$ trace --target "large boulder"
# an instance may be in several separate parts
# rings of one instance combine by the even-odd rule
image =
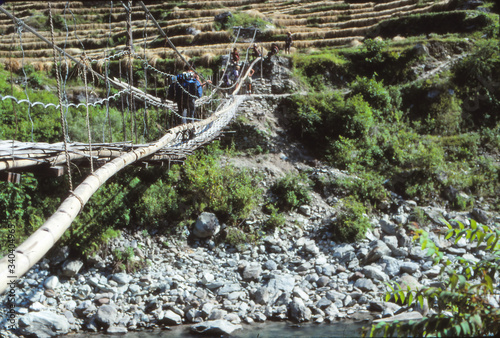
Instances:
[[[69,325],[68,320],[64,316],[48,311],[42,311],[40,312],[29,313],[19,318],[19,328],[21,333],[26,336],[42,338],[63,335],[69,333]]]
[[[305,305],[302,299],[298,297],[294,297],[292,301],[289,306],[290,319],[297,322],[303,322],[308,321],[312,318],[312,313],[310,309]]]
[[[201,238],[208,238],[213,236],[217,234],[220,230],[220,226],[219,222],[217,218],[214,213],[203,212],[198,218],[194,226],[193,233],[196,237]]]
[[[98,309],[96,314],[95,317],[95,321],[98,326],[107,329],[114,324],[117,318],[117,311],[115,307],[111,305],[103,305]]]
[[[83,262],[79,260],[68,260],[63,264],[62,269],[62,275],[66,277],[72,277],[76,275],[79,272],[83,265]]]
[[[191,326],[191,330],[198,333],[215,336],[227,335],[231,335],[235,330],[242,329],[242,326],[233,324],[226,320],[216,320],[212,321],[207,321],[196,324]]]

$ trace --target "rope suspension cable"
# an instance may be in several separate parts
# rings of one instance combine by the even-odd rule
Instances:
[[[89,98],[88,93],[87,72],[87,67],[84,62],[83,74],[85,87],[86,103],[86,122],[88,134],[89,150],[90,157],[89,155],[90,162],[91,172],[94,172],[93,162],[92,149],[92,141],[90,123],[89,104],[88,106]]]
[[[62,128],[63,132],[64,145],[68,175],[70,191],[73,191],[73,187],[71,171],[71,167],[68,149],[68,145],[66,137],[66,129],[63,116],[64,114],[63,110],[60,80],[59,72],[57,64],[56,51],[54,41],[54,35],[53,22],[52,15],[51,4],[49,1],[49,19],[51,30],[51,34],[53,50],[54,65],[56,74],[57,88],[59,102],[61,123]]]
[[[147,132],[148,134],[148,130],[147,117],[149,116],[147,108],[147,103],[145,99],[144,101],[143,126],[143,136],[142,134],[143,139],[145,139]],[[143,47],[144,59],[147,59],[146,53],[147,39],[147,28],[149,17],[146,13],[145,15],[145,19],[146,17],[143,33],[144,42]],[[147,67],[144,66],[144,62],[141,64],[143,65],[144,75],[144,91],[147,95],[148,89],[148,80]]]
[[[128,6],[125,6],[122,0],[122,3],[126,10],[127,14],[126,24],[127,26],[127,34],[128,38],[127,47],[129,52],[128,55],[128,76],[129,92],[128,109],[129,109],[131,125],[130,124],[131,132],[131,140],[135,135],[135,141],[137,144],[137,129],[135,125],[135,114],[133,102],[134,95],[132,90],[133,78],[133,63],[132,54],[134,50],[133,47],[132,22],[131,23],[132,9],[132,0],[128,0]]]
[[[108,78],[109,74],[109,65],[110,61],[106,59],[109,47],[109,43],[111,39],[111,34],[112,30],[111,26],[111,22],[113,7],[113,1],[110,1],[109,27],[108,39],[106,44],[106,48],[104,52],[105,60],[104,59],[105,71],[105,78],[106,92],[106,96],[109,97],[110,91],[110,87]],[[103,126],[103,144],[105,141],[105,130],[106,120],[108,121],[109,137],[109,141],[113,143],[111,119],[109,108],[109,102],[106,102],[106,113],[105,120]]]
[[[30,103],[30,100],[27,89],[28,85],[28,80],[27,75],[25,69],[25,53],[24,51],[22,37],[23,25],[21,20],[18,20],[17,23],[18,25],[17,30],[19,37],[20,42],[20,46],[22,53],[22,62],[21,60],[23,75],[24,73],[24,83],[23,81],[24,92],[26,96],[26,100]],[[31,124],[31,141],[34,142],[34,123],[32,119],[31,112],[31,104],[30,104],[27,109],[27,113]]]
[[[67,93],[66,89],[66,85],[69,78],[70,68],[70,61],[65,53],[59,53],[59,60],[62,66],[64,61],[65,74],[62,89],[62,98],[66,104],[69,102]],[[66,18],[66,13],[69,9],[69,0],[65,6],[63,14],[64,21],[65,27],[66,35],[64,43],[64,50],[67,48],[69,36],[69,29]],[[66,126],[66,134],[65,136],[68,141],[70,140],[69,133],[69,125],[67,120],[67,116],[69,112],[69,105],[65,106],[64,122]]]

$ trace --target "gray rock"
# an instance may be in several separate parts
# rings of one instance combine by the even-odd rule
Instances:
[[[227,311],[219,309],[213,309],[211,313],[210,314],[207,319],[211,321],[215,320],[219,320],[224,318],[227,314]]]
[[[75,301],[74,300],[70,300],[65,303],[64,304],[64,308],[69,311],[74,311],[77,305]]]
[[[215,235],[220,231],[220,227],[219,222],[217,218],[214,213],[203,212],[198,218],[194,226],[193,233],[196,237],[201,238],[207,238],[211,237]]]
[[[411,276],[412,275],[405,274],[399,278],[398,284],[399,284],[402,290],[407,290],[409,286],[411,291],[412,290],[419,290],[422,286],[415,277]]]
[[[122,326],[112,326],[107,329],[106,333],[110,335],[122,335],[128,333],[128,329],[126,327]]]
[[[310,320],[312,316],[312,312],[304,303],[302,299],[298,297],[294,297],[290,305],[289,309],[290,313],[290,317],[293,321],[300,322],[310,321]]]
[[[426,250],[422,250],[420,246],[415,246],[411,248],[409,253],[409,257],[415,260],[419,260],[429,258],[427,255],[427,251]]]
[[[335,302],[335,301],[339,300],[343,301],[346,297],[346,294],[344,293],[339,292],[332,290],[330,290],[326,292],[325,297],[330,300]]]
[[[233,324],[228,321],[224,320],[217,320],[213,321],[208,321],[196,324],[191,326],[191,330],[195,332],[204,334],[217,336],[224,335],[231,335],[235,330],[242,329],[242,326]]]
[[[365,276],[372,279],[379,280],[384,282],[389,280],[389,279],[388,275],[384,273],[380,267],[374,266],[370,265],[372,266],[367,266],[363,267],[362,272]]]
[[[268,270],[272,271],[277,269],[277,263],[275,261],[271,260],[267,260],[264,264],[264,268]]]
[[[355,281],[354,286],[358,288],[363,291],[376,291],[377,289],[375,285],[371,280],[372,279],[363,278],[361,278]]]
[[[111,274],[111,279],[115,281],[119,284],[128,284],[131,282],[132,278],[132,276],[131,276],[126,273],[116,273],[112,275]]]
[[[311,214],[311,207],[307,205],[302,205],[299,207],[299,211],[306,216],[310,216]]]
[[[167,310],[164,314],[163,318],[162,323],[166,325],[178,325],[182,324],[182,320],[181,316],[171,310]]]
[[[221,287],[218,291],[218,295],[227,295],[231,293],[240,291],[242,287],[241,286],[239,283],[233,283],[231,284],[227,284]]]
[[[377,319],[372,322],[376,323],[381,322],[385,322],[402,321],[415,320],[419,320],[423,318],[422,314],[416,311],[411,311],[413,312],[408,312],[399,314],[389,318],[385,318]]]
[[[106,329],[113,325],[115,322],[117,318],[117,311],[115,307],[111,305],[102,305],[97,311],[96,315],[95,316],[95,321],[98,326]]]
[[[209,317],[211,313],[215,307],[216,306],[212,303],[206,302],[208,303],[203,304],[200,311],[202,312],[203,317]]]
[[[324,297],[323,297],[316,303],[316,307],[320,309],[324,309],[331,305],[332,303],[332,301]]]
[[[401,261],[397,259],[390,256],[383,256],[379,261],[379,263],[385,266],[384,268],[384,272],[391,277],[392,277],[400,273],[400,267]]]
[[[407,273],[412,274],[418,270],[419,270],[420,265],[416,263],[412,262],[402,262],[400,266],[400,271],[404,273]]]
[[[91,288],[88,284],[84,284],[84,285],[79,286],[76,292],[75,293],[75,297],[81,300],[84,300],[88,297],[92,290]]]
[[[44,281],[44,285],[45,289],[50,289],[54,290],[58,287],[59,283],[59,280],[57,276],[50,276]]]
[[[473,219],[477,220],[478,222],[483,223],[485,224],[489,222],[490,218],[490,217],[488,214],[488,213],[481,209],[477,208],[473,208],[472,212],[471,212]]]
[[[63,335],[67,334],[69,331],[69,324],[67,319],[65,316],[59,315],[49,311],[40,311],[42,312],[29,313],[19,318],[18,322],[21,333],[26,336],[32,336],[42,338]]]
[[[329,283],[330,279],[330,278],[326,276],[322,276],[317,279],[316,283],[318,287],[323,287],[327,285]]]
[[[327,276],[333,276],[336,271],[336,267],[334,265],[328,264],[322,267],[322,273]]]
[[[69,257],[70,251],[69,247],[68,246],[65,246],[61,247],[57,247],[52,257],[51,256],[51,261],[52,265],[58,265],[64,261]]]
[[[66,277],[72,277],[76,275],[79,272],[83,265],[83,262],[79,260],[68,260],[63,264],[62,269],[62,275]]]
[[[348,254],[349,255],[350,253],[354,253],[355,250],[353,246],[349,244],[345,243],[341,243],[343,244],[339,244],[334,250],[332,257],[340,260],[344,260]]]
[[[314,240],[306,240],[303,246],[303,250],[308,253],[315,255],[316,255],[319,253],[319,249],[316,244]]]
[[[390,248],[382,241],[380,240],[376,240],[378,241],[371,242],[370,245],[372,248],[366,256],[364,260],[364,264],[369,264],[375,262],[381,258],[381,257],[389,255],[391,252]]]
[[[272,276],[268,283],[267,287],[269,288],[269,292],[274,295],[275,294],[276,294],[278,290],[284,291],[290,293],[292,292],[295,285],[295,278],[291,275],[272,275]]]
[[[380,225],[383,232],[388,235],[393,236],[395,236],[396,235],[398,226],[387,219],[381,219],[379,222]]]
[[[428,48],[422,43],[417,43],[413,48],[414,53],[418,56],[428,56],[429,54]]]
[[[75,313],[80,317],[85,317],[97,310],[97,309],[93,303],[89,300],[86,300],[82,302],[75,308]]]
[[[245,267],[242,273],[243,280],[248,281],[256,281],[260,280],[261,275],[262,271],[261,266],[258,264],[250,264]]]
[[[266,304],[269,302],[270,296],[269,291],[267,287],[260,287],[254,292],[253,297],[255,303],[260,304]]]

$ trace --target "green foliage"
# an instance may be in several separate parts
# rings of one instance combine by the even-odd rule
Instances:
[[[4,255],[11,242],[16,246],[20,243],[43,223],[43,214],[42,210],[38,208],[35,193],[39,188],[37,180],[31,175],[24,175],[20,184],[0,181],[0,255]],[[8,239],[9,234],[13,236]]]
[[[358,173],[357,178],[341,178],[331,183],[340,189],[344,190],[347,195],[352,195],[359,201],[369,202],[371,205],[376,206],[381,202],[386,200],[389,194],[385,187],[383,186],[385,179],[381,176],[373,172],[364,172],[362,171]]]
[[[498,242],[500,238],[500,231],[497,227],[489,227],[471,220],[469,228],[460,222],[454,222],[456,226],[446,223],[449,229],[444,238],[456,242],[463,238],[476,250],[482,249],[486,254],[480,259],[457,257],[453,259],[447,259],[434,243],[428,239],[428,234],[422,230],[418,231],[418,237],[421,246],[433,260],[435,264],[442,263],[441,274],[442,286],[425,286],[418,290],[403,290],[396,284],[386,296],[386,300],[393,297],[397,300],[401,300],[407,307],[414,307],[419,303],[422,307],[424,300],[433,305],[434,314],[430,314],[418,321],[386,323],[382,322],[372,326],[369,336],[436,336],[440,337],[457,336],[472,337],[496,335],[500,330],[500,309],[491,305],[488,299],[496,293],[495,278],[500,269],[500,247]]]
[[[274,204],[269,204],[265,206],[267,210],[270,214],[264,225],[264,230],[273,232],[276,228],[280,228],[285,224],[286,220],[285,216],[284,216]]]
[[[323,90],[328,84],[336,86],[342,84],[342,79],[349,76],[347,69],[348,61],[336,52],[327,50],[317,53],[308,54],[298,53],[294,53],[292,56],[292,63],[294,76],[300,79],[302,83],[317,91]]]
[[[383,81],[378,81],[374,78],[370,79],[366,77],[360,77],[358,76],[355,81],[350,84],[349,86],[352,91],[351,95],[361,94],[364,101],[365,101],[377,112],[377,116],[380,120],[390,122],[397,122],[401,117],[401,113],[397,110],[400,103],[399,91],[391,87],[390,88],[383,85]]]
[[[132,273],[136,271],[145,266],[145,262],[140,259],[139,257],[135,256],[134,249],[131,247],[127,247],[122,249],[116,249],[113,251],[114,259],[114,264],[113,271],[124,271],[128,273]]]
[[[280,210],[290,210],[305,204],[309,203],[311,199],[310,194],[311,187],[310,186],[310,181],[304,173],[298,175],[288,174],[284,177],[278,180],[271,186],[270,190],[276,197],[276,204]]]
[[[255,244],[257,238],[256,236],[237,227],[227,227],[225,230],[225,243],[226,243],[242,251],[250,244]]]
[[[354,242],[365,238],[366,230],[370,228],[370,224],[368,219],[366,216],[366,210],[362,203],[356,200],[356,198],[352,196],[348,196],[342,200],[342,207],[337,215],[336,220],[331,223],[330,228],[336,240],[342,242]]]
[[[463,103],[462,107],[465,114],[465,127],[469,128],[477,126],[492,126],[497,124],[500,120],[498,113],[500,109],[500,83],[498,79],[500,78],[500,48],[498,44],[498,40],[487,40],[478,43],[478,47],[475,52],[462,60],[453,67],[452,71],[453,73],[452,80],[458,89],[458,95]]]
[[[224,222],[236,223],[238,220],[245,219],[249,214],[258,204],[261,193],[261,189],[257,188],[255,183],[257,178],[251,176],[247,170],[243,169],[238,169],[232,166],[222,166],[215,154],[220,151],[217,144],[198,152],[189,157],[182,169],[182,178],[181,188],[183,192],[184,199],[189,201],[190,208],[187,213],[197,214],[203,211],[209,211],[213,212]]]
[[[366,39],[364,42],[363,51],[366,55],[365,56],[365,60],[366,62],[371,63],[379,62],[383,61],[383,57],[382,53],[385,47],[386,47],[386,43],[384,40],[372,39]]]
[[[214,25],[215,30],[224,30],[229,29],[235,27],[240,27],[244,28],[253,27],[263,29],[270,23],[257,16],[252,15],[245,12],[237,12],[231,14],[233,15],[229,17],[225,23],[215,22]]]

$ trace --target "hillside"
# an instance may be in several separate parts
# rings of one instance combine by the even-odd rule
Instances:
[[[217,91],[231,50],[238,47],[243,60],[253,41],[267,51],[277,42],[281,52],[256,64],[251,94],[243,87],[238,115],[220,138],[177,163],[145,164],[124,170],[101,188],[91,199],[58,246],[20,281],[17,301],[22,310],[16,334],[31,334],[34,325],[28,323],[39,311],[57,314],[65,333],[83,330],[121,332],[221,319],[236,325],[272,320],[325,323],[416,314],[426,319],[442,312],[441,304],[405,308],[399,300],[382,301],[388,282],[438,288],[448,259],[455,275],[464,275],[459,257],[466,257],[475,263],[497,258],[495,248],[500,215],[500,90],[499,7],[495,1],[427,0],[374,1],[227,1],[143,1],[176,50],[172,48],[136,0],[128,13],[125,2],[53,2],[54,38],[59,47],[103,77],[116,77],[164,101],[171,77],[186,68],[179,52],[204,79],[211,79],[214,85],[206,87],[196,118],[208,117],[223,104],[229,90]],[[0,140],[60,142],[63,136],[58,110],[13,103],[7,95],[45,103],[58,103],[53,49],[27,30],[17,28],[8,17],[0,13]],[[109,104],[90,107],[91,124],[87,131],[85,107],[66,110],[67,139],[86,143],[89,134],[100,142],[150,143],[181,122],[176,105],[152,106],[106,85],[96,74],[84,84],[84,68],[58,55],[65,97],[72,104],[85,103],[87,92],[91,102],[116,94]],[[35,171],[23,174],[21,184],[0,181],[0,219],[3,248],[7,248],[7,230],[14,225],[16,244],[38,228],[69,192],[68,176],[45,178]],[[9,2],[1,6],[48,39],[52,39],[46,2]],[[220,225],[205,239],[194,224],[208,211]],[[455,240],[444,237],[449,227],[469,231],[478,221],[484,234]],[[499,294],[480,279],[486,297],[498,301],[489,311],[498,311]],[[436,266],[418,241],[430,248],[443,255]],[[71,175],[74,182],[81,182],[90,170],[82,166]],[[286,32],[291,32],[294,40],[290,54],[283,53]],[[99,311],[102,306],[116,314],[110,325]],[[498,283],[497,267],[491,267],[493,284]],[[484,315],[484,327],[497,328]],[[478,281],[468,274],[466,288]],[[480,299],[474,305],[478,312],[485,306]],[[467,320],[457,315],[450,326]],[[486,270],[474,270],[477,276],[487,275]],[[479,249],[478,236],[486,243]]]

